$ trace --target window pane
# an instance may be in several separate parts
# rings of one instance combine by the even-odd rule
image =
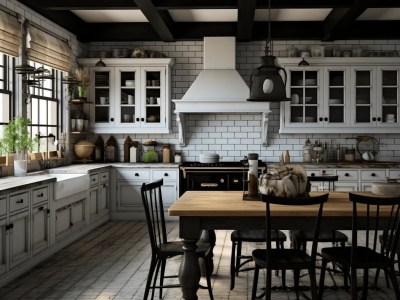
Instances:
[[[57,125],[57,107],[58,107],[56,102],[52,101],[50,103],[49,101],[48,118],[48,125]]]

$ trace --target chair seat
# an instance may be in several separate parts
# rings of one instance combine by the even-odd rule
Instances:
[[[335,242],[344,243],[348,241],[348,236],[343,233],[339,231],[333,231],[327,230],[329,231],[320,231],[318,239],[319,242]],[[293,230],[291,233],[291,237],[292,241],[312,241],[313,239],[313,232],[311,231],[297,230]]]
[[[264,230],[236,230],[231,233],[231,241],[235,242],[239,241],[244,242],[265,242],[266,240],[266,231]],[[281,231],[271,231],[271,241],[285,242],[287,238],[285,234]]]
[[[277,269],[281,270],[292,269],[305,269],[309,268],[311,261],[310,256],[305,252],[301,250],[297,249],[270,249],[270,261],[268,262],[266,260],[266,249],[257,249],[252,252],[253,259],[255,263],[262,267],[267,267],[267,262],[270,269]]]
[[[390,259],[379,253],[372,250],[372,249],[366,247],[362,247],[358,246],[356,250],[354,266],[362,268],[382,268],[382,266],[386,265],[389,267],[391,264]],[[321,253],[322,257],[330,261],[334,260],[336,262],[341,265],[350,267],[351,261],[351,247],[329,247],[321,249]]]
[[[172,241],[170,242],[164,243],[160,245],[159,246],[160,251],[158,253],[160,257],[168,258],[180,255],[182,255],[184,252],[182,248],[183,244],[183,242],[179,241]],[[207,255],[211,248],[210,244],[206,243],[198,243],[197,246],[196,253],[199,257],[203,257]]]

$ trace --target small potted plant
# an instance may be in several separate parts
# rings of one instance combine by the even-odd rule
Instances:
[[[3,136],[0,141],[0,145],[4,151],[10,154],[14,154],[14,176],[22,176],[26,175],[27,171],[28,152],[33,150],[34,145],[38,143],[38,137],[31,137],[28,127],[31,123],[30,119],[21,116],[17,116],[8,124],[4,126],[3,132]]]
[[[86,89],[90,82],[88,69],[86,68],[79,68],[75,70],[76,79],[77,79],[79,83],[78,86],[78,98],[86,98]]]

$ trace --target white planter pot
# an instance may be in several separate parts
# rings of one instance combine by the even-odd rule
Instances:
[[[27,152],[18,152],[14,154],[14,176],[26,176],[27,172],[28,154]]]

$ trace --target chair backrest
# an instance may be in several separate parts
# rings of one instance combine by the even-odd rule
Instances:
[[[384,243],[384,255],[389,258],[393,263],[395,256],[400,233],[400,197],[376,197],[363,195],[359,194],[349,193],[349,198],[353,203],[352,240],[353,250],[358,246],[362,246],[370,248],[378,253],[381,245],[378,244],[380,235]],[[365,230],[365,242],[358,240],[358,230]],[[352,258],[355,254],[355,251],[352,252]]]
[[[167,242],[167,237],[165,223],[163,203],[162,196],[161,188],[163,184],[163,178],[154,182],[148,184],[144,183],[141,188],[141,194],[146,216],[146,218],[153,254],[159,250],[159,245]]]
[[[310,182],[313,181],[324,182],[328,182],[328,190],[330,191],[334,191],[334,184],[337,180],[338,182],[338,175],[322,175],[318,176],[309,176],[307,177]],[[331,185],[332,183],[332,187],[331,189]]]
[[[317,196],[308,196],[310,195],[295,197],[296,198],[277,197],[272,195],[268,195],[262,194],[262,199],[266,204],[266,223],[267,249],[271,249],[271,230],[275,230],[271,223],[271,204],[277,205],[298,206],[318,205],[315,211],[314,233],[312,247],[310,255],[312,262],[315,262],[317,252],[318,240],[318,235],[319,237],[321,219],[323,208],[324,203],[328,200],[329,194],[328,193]],[[267,262],[271,260],[267,258]],[[268,257],[268,250],[267,255]]]

